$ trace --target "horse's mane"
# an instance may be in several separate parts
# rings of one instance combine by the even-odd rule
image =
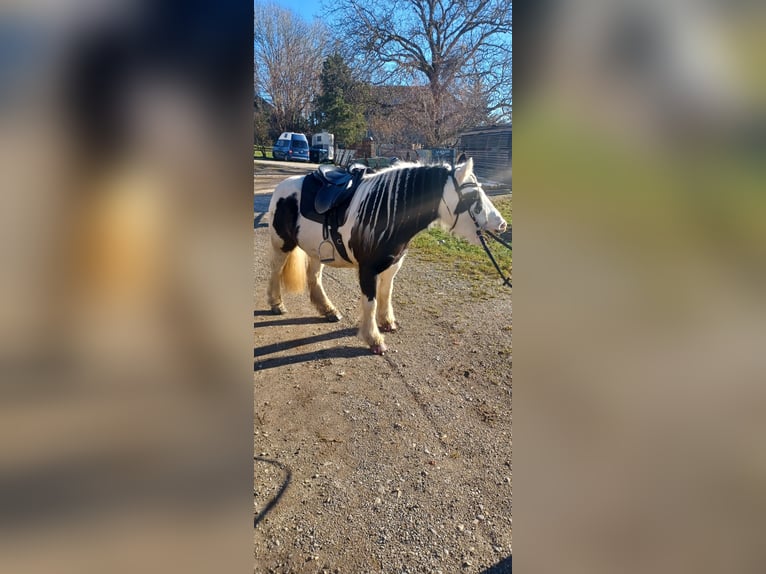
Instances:
[[[364,176],[360,203],[356,211],[357,221],[352,232],[352,241],[356,246],[355,251],[360,253],[360,248],[371,250],[381,248],[381,244],[396,244],[403,248],[415,234],[427,228],[438,216],[439,204],[442,198],[448,179],[452,173],[452,168],[446,164],[423,165],[416,163],[398,163],[376,173]]]

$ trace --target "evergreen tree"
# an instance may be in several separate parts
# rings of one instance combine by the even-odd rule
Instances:
[[[324,60],[320,77],[321,92],[315,100],[316,116],[317,124],[321,129],[334,134],[336,142],[350,145],[362,139],[366,135],[367,127],[363,112],[366,99],[367,86],[353,78],[352,72],[339,53],[335,52]]]

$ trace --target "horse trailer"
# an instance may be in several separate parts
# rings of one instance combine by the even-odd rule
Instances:
[[[323,161],[330,161],[334,160],[334,135],[327,132],[322,132],[312,135],[310,152],[312,161],[319,163]]]

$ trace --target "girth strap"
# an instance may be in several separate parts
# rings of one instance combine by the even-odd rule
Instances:
[[[338,221],[338,210],[330,210],[323,215],[325,215],[323,225],[323,239],[328,241],[328,237],[331,238],[334,247],[343,259],[350,263],[351,262],[343,242],[339,229],[341,222]]]

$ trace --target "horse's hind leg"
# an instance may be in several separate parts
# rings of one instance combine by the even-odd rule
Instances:
[[[377,321],[380,330],[384,332],[392,332],[398,330],[398,325],[395,318],[391,298],[394,278],[403,263],[403,256],[401,259],[381,273],[378,280],[378,290]]]
[[[324,265],[316,258],[310,256],[308,267],[308,274],[307,274],[310,298],[312,303],[321,315],[331,322],[338,322],[343,317],[332,303],[323,288],[322,281],[322,272]]]
[[[280,315],[286,313],[286,308],[282,300],[281,272],[287,258],[288,254],[277,248],[274,247],[271,260],[271,274],[267,293],[269,305],[273,314]]]

